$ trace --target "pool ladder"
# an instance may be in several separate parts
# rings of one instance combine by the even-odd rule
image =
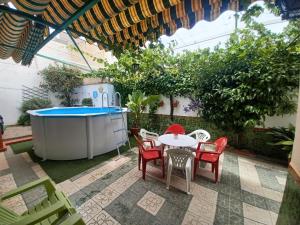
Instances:
[[[121,117],[117,117],[113,118],[112,117],[111,111],[109,114],[111,122],[115,121],[116,120],[122,120],[122,127],[119,129],[113,130],[113,135],[115,135],[120,132],[122,132],[122,141],[116,144],[116,146],[118,153],[119,158],[120,156],[120,149],[119,149],[121,145],[126,145],[126,142],[128,142],[128,146],[130,150],[131,148],[130,141],[128,135],[128,133],[125,122],[124,113],[122,110],[121,99],[121,94],[118,92],[116,92],[114,97],[115,99],[115,104],[118,98],[119,102],[118,100],[118,105],[116,103],[114,107],[116,107],[118,106],[118,109],[121,110]],[[103,95],[106,94],[107,96],[107,105],[109,108],[109,101],[107,93],[103,93],[102,98],[102,106],[103,104]],[[123,139],[124,135],[123,136],[124,131],[125,133],[126,140]]]

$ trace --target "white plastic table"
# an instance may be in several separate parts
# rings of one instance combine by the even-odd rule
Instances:
[[[158,141],[166,145],[178,147],[191,147],[196,145],[197,143],[196,139],[187,135],[177,134],[179,135],[169,134],[165,134],[158,137]]]

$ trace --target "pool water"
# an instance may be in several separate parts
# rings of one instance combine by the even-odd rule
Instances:
[[[113,113],[120,113],[122,109],[115,107],[105,107],[101,108],[89,107],[68,107],[58,108],[53,108],[43,109],[37,110],[33,110],[28,113],[41,116],[80,116],[95,115],[99,115]]]

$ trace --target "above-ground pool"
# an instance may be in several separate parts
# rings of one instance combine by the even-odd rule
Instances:
[[[31,122],[34,147],[34,151],[36,155],[44,159],[59,160],[72,160],[84,158],[92,159],[93,157],[113,150],[120,146],[125,144],[127,140],[127,121],[126,108],[110,107],[99,108],[89,107],[79,107],[59,108],[58,107],[45,109],[27,111],[31,117]]]

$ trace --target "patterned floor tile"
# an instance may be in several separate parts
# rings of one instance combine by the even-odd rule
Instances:
[[[2,152],[0,152],[0,171],[5,170],[9,168],[7,161],[5,157],[5,154]]]
[[[69,180],[65,180],[65,181],[58,184],[57,185],[58,189],[62,191],[68,196],[69,196],[79,191],[80,189],[72,182],[68,179]]]
[[[104,208],[108,205],[116,198],[120,195],[120,194],[113,189],[109,187],[107,187],[98,194],[93,197],[92,199],[103,208]]]
[[[278,216],[279,215],[271,211],[270,212],[272,223],[274,225],[276,225],[277,220]]]
[[[87,201],[78,208],[78,211],[81,215],[84,221],[87,222],[91,220],[94,217],[99,214],[102,210],[102,208],[92,199],[91,199]]]
[[[252,220],[255,221],[268,225],[272,225],[273,224],[270,213],[268,210],[260,209],[262,208],[255,207],[246,203],[243,203],[243,205],[244,217]]]
[[[102,211],[88,222],[87,225],[119,225],[121,224],[117,221],[106,212],[107,211],[102,210]]]
[[[32,159],[31,158],[27,152],[23,152],[22,154],[21,152],[21,155],[27,163],[32,163]]]
[[[209,221],[207,221],[203,218],[200,216],[198,216],[190,212],[187,212],[185,215],[184,219],[182,223],[182,225],[213,225],[213,222]]]
[[[193,197],[188,208],[188,212],[190,212],[197,216],[198,216],[211,223],[213,223],[215,216],[216,209],[216,205],[215,203],[207,202],[205,200],[194,197]]]
[[[4,194],[4,193],[13,189],[16,188],[16,184],[14,180],[14,178],[12,174],[6,174],[8,175],[1,176],[0,179],[0,195]]]
[[[198,170],[198,174],[191,185],[191,195],[186,195],[186,182],[184,174],[180,170],[172,175],[170,191],[166,189],[165,179],[161,178],[161,168],[150,163],[147,167],[146,180],[141,180],[142,172],[137,170],[137,158],[135,153],[129,152],[126,157],[116,158],[96,166],[73,178],[58,184],[58,188],[66,193],[73,204],[82,215],[87,224],[162,225],[198,224],[203,225],[213,224],[232,225],[261,225],[276,224],[277,216],[283,195],[282,190],[286,180],[286,172],[282,167],[238,156],[229,152],[225,152],[222,163],[222,170],[218,184],[213,182],[213,175],[210,171],[210,165],[208,164]],[[11,150],[4,153],[9,167],[13,166],[0,171],[0,194],[42,176],[40,167],[27,160],[20,154],[15,156]],[[33,206],[45,192],[39,189],[39,191],[28,193],[16,200],[12,200],[6,204],[11,207],[15,205],[15,210],[20,212],[26,209],[25,202],[28,207]],[[144,198],[151,193],[147,202]],[[275,188],[269,188],[275,181]],[[142,199],[145,203],[141,206]],[[152,202],[156,199],[162,200]]]
[[[271,199],[278,202],[281,202],[283,197],[283,193],[281,192],[275,191],[271,189],[265,188],[264,187],[262,188],[264,197]]]
[[[35,164],[35,165],[31,167],[32,169],[39,178],[47,176],[46,172],[43,170],[39,164]]]
[[[280,184],[277,178],[277,177],[286,176],[286,173],[267,168],[264,167],[259,165],[255,165],[260,181],[262,186],[266,188],[281,192],[284,192],[285,182],[282,184]]]
[[[139,206],[148,212],[155,216],[163,205],[165,201],[166,200],[162,197],[150,191],[148,191],[137,204]]]
[[[286,177],[283,177],[275,176],[277,180],[280,185],[285,185],[286,183],[286,179],[287,181]]]
[[[263,225],[265,224],[261,223],[251,220],[247,218],[244,218],[244,225]]]
[[[6,207],[10,209],[18,214],[21,214],[27,210],[26,204],[25,203],[21,195],[18,195],[16,196],[3,201],[1,204]]]

